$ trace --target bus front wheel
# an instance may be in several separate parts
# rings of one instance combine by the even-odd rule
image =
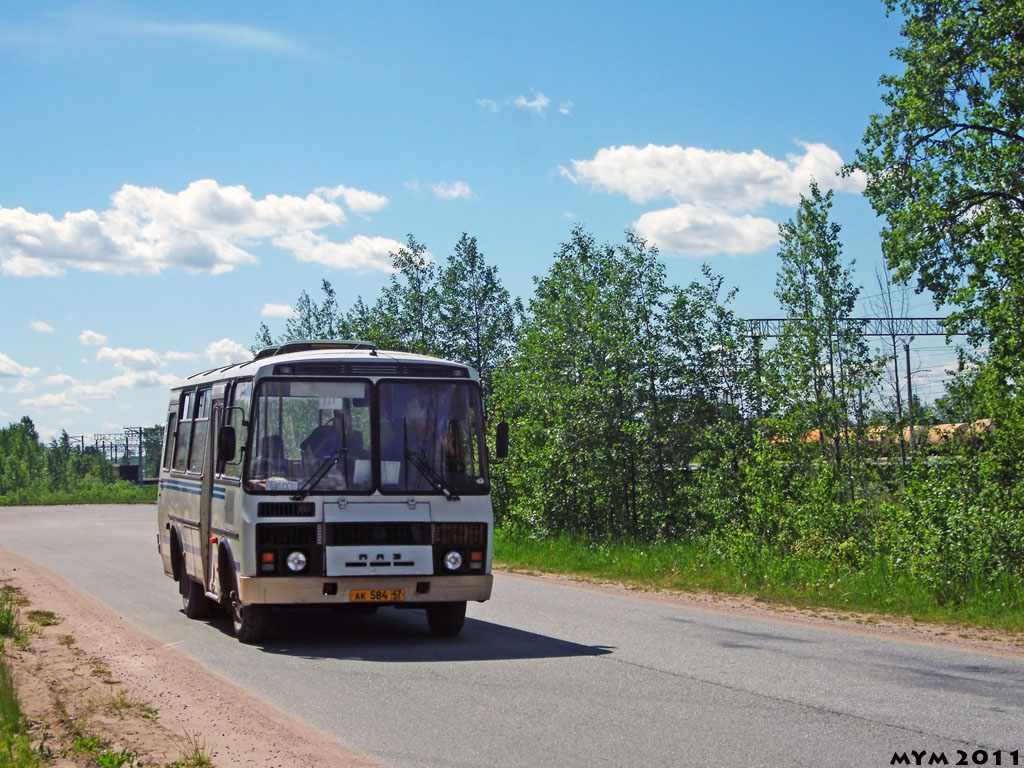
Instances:
[[[259,642],[265,634],[267,621],[267,607],[262,605],[243,605],[238,598],[237,589],[231,593],[231,614],[234,633],[236,638],[244,644],[254,644]]]
[[[427,620],[432,633],[437,636],[445,636],[449,637],[458,635],[462,630],[465,619],[467,605],[465,601],[458,602],[440,603],[427,606],[426,610]]]

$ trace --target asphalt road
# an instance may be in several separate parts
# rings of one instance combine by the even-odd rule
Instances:
[[[1024,764],[1024,661],[786,623],[725,615],[497,575],[491,602],[470,605],[466,627],[458,639],[436,639],[429,634],[422,612],[385,609],[370,617],[345,618],[318,611],[283,612],[272,638],[260,648],[235,642],[226,621],[190,622],[181,612],[175,585],[163,575],[156,549],[155,506],[80,506],[0,509],[0,537],[8,547],[69,578],[154,635],[289,712],[393,766],[889,766],[895,753],[923,752],[923,764],[940,752],[954,766],[963,754],[968,764],[1004,765]]]

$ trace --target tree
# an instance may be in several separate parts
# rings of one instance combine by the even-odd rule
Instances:
[[[349,323],[339,310],[334,289],[328,279],[322,279],[321,283],[322,301],[318,303],[303,289],[297,300],[293,315],[287,319],[284,332],[276,339],[278,344],[291,340],[304,339],[333,339],[344,338],[350,335]],[[254,353],[275,343],[266,324],[262,322],[259,327],[254,345],[251,349]]]
[[[884,255],[900,280],[916,277],[918,289],[932,291],[937,302],[957,305],[953,325],[970,333],[974,342],[990,340],[993,360],[1019,379],[1019,365],[1024,356],[1024,176],[1024,1],[1020,0],[886,0],[890,14],[898,8],[906,18],[901,31],[906,43],[893,53],[906,66],[903,74],[883,76],[885,113],[872,116],[855,167],[867,172],[867,197],[887,223],[882,233]]]
[[[684,341],[712,347],[715,342],[699,334],[707,307],[694,296],[684,302],[680,290],[669,287],[657,251],[631,231],[621,246],[599,245],[588,232],[576,227],[546,276],[538,279],[514,357],[495,379],[496,404],[513,426],[514,448],[508,461],[496,468],[509,489],[512,515],[537,530],[575,532],[598,538],[633,536],[648,538],[678,532],[690,518],[681,489],[693,451],[693,436],[697,431],[683,404],[698,377],[689,367],[698,355],[684,355],[678,345]]]
[[[517,298],[514,302],[500,280],[496,266],[488,266],[478,248],[476,238],[463,233],[450,256],[438,282],[439,344],[444,356],[472,366],[479,372],[485,395],[490,395],[494,371],[511,356],[515,341],[516,330],[523,314],[522,304]]]
[[[371,311],[371,340],[382,346],[422,354],[439,355],[438,298],[436,268],[425,247],[410,233],[406,246],[391,254],[394,271],[387,285]]]
[[[863,425],[861,394],[874,375],[867,347],[859,331],[846,320],[852,313],[859,290],[851,280],[851,267],[843,263],[839,224],[830,221],[833,191],[823,194],[816,183],[811,183],[809,196],[802,196],[796,217],[780,226],[780,268],[777,278],[776,294],[790,321],[779,339],[775,354],[777,377],[776,402],[787,417],[788,435],[795,446],[812,428],[816,429],[822,450],[828,445],[837,475],[843,474],[844,457],[851,447],[850,433],[852,424]]]

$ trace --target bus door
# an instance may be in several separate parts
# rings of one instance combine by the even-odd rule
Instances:
[[[211,510],[213,495],[213,488],[216,465],[216,439],[223,411],[224,385],[214,387],[212,407],[210,411],[206,439],[205,459],[203,464],[199,510],[199,542],[204,588],[210,592],[212,580],[212,563],[210,539],[211,535]]]

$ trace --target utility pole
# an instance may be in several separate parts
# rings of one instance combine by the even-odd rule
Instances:
[[[908,420],[909,443],[912,453],[915,447],[914,420],[912,390],[912,378],[910,360],[910,344],[915,338],[912,334],[904,344],[905,357],[906,361],[906,373],[907,379],[906,384],[907,388]]]
[[[126,452],[130,436],[138,435],[138,461],[137,459],[138,469],[137,482],[142,485],[144,467],[143,462],[144,428],[140,426],[136,427],[124,427],[126,446]]]

